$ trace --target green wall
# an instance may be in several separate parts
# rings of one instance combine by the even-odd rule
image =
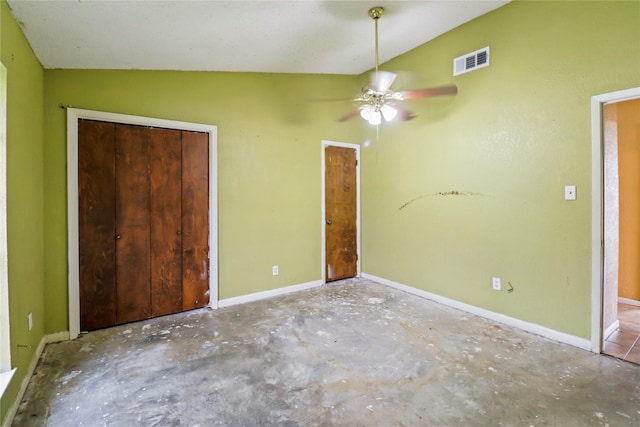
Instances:
[[[354,76],[149,71],[46,70],[44,111],[45,121],[45,197],[47,225],[45,232],[45,257],[47,316],[47,333],[68,330],[67,320],[66,133],[65,111],[60,104],[86,109],[218,125],[219,252],[219,292],[222,299],[321,279],[320,163],[321,139],[356,143],[363,124],[357,121],[347,124],[335,121],[352,106],[332,103],[313,103],[307,99],[344,98],[358,89]],[[271,266],[279,264],[280,276],[271,276]]]
[[[44,273],[43,236],[43,86],[44,72],[3,0],[0,4],[1,23],[1,60],[7,70],[7,213],[11,362],[18,370],[0,402],[0,421],[4,417],[16,394],[38,345],[43,337],[45,313],[43,294]],[[28,331],[27,314],[33,312],[33,329]]]
[[[454,83],[460,88],[458,97],[413,102],[420,116],[411,122],[381,127],[380,138],[363,151],[362,181],[363,191],[363,271],[450,298],[587,339],[590,338],[591,298],[591,147],[590,96],[640,86],[640,2],[515,2],[462,26],[390,62],[382,68],[421,73],[424,87]],[[490,45],[491,66],[452,78],[452,58]],[[564,185],[577,185],[577,201],[564,201]],[[503,291],[492,291],[491,282],[494,276],[502,278]],[[507,281],[514,285],[514,292],[506,293]],[[459,195],[437,195],[451,192],[466,193]]]
[[[150,71],[43,70],[2,0],[1,58],[8,71],[7,162],[10,302],[12,361],[20,369],[0,405],[4,416],[34,352],[16,345],[37,345],[44,334],[68,330],[65,111],[60,104],[88,109],[218,125],[218,142],[220,299],[320,279],[320,139],[354,142],[370,140],[362,150],[362,271],[584,338],[590,337],[591,255],[591,183],[590,96],[640,85],[640,7],[638,2],[515,2],[477,19],[383,65],[385,69],[414,72],[416,87],[455,83],[461,91],[457,97],[407,102],[420,116],[411,122],[386,124],[377,132],[358,120],[345,124],[335,122],[350,106],[304,102],[308,99],[346,97],[362,84],[363,77],[346,76]],[[487,45],[491,47],[491,67],[452,78],[452,58]],[[514,293],[491,291],[493,275],[514,286]],[[563,186],[577,184],[578,201],[563,201]],[[34,330],[27,332],[26,313],[34,313]],[[280,265],[280,276],[271,276],[271,265]]]

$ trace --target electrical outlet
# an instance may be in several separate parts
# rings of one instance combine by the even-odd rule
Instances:
[[[496,277],[493,277],[492,282],[493,290],[500,291],[501,289],[501,279]]]
[[[279,267],[278,265],[274,265],[272,268],[272,275],[275,276],[279,275]]]
[[[31,311],[28,315],[28,330],[31,331],[33,326],[33,317]]]

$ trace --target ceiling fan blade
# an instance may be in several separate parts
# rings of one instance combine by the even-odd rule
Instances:
[[[394,105],[393,109],[394,108],[395,108],[398,114],[398,116],[401,120],[406,121],[410,120],[416,117],[416,114],[407,109],[400,105]]]
[[[418,89],[402,91],[400,92],[405,100],[410,99],[414,99],[447,95],[454,95],[458,93],[458,87],[453,85],[439,87]]]
[[[344,122],[356,116],[360,115],[361,107],[358,107],[336,121],[340,122]]]
[[[352,98],[344,98],[324,99],[308,99],[305,101],[310,102],[316,102],[320,103],[327,102],[354,102],[354,97],[350,97]]]
[[[377,92],[383,92],[388,91],[391,87],[397,76],[396,74],[391,72],[378,70],[371,73],[369,88]]]

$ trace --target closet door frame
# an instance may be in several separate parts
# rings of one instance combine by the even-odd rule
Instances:
[[[80,332],[79,260],[78,201],[78,121],[82,119],[102,121],[123,124],[146,126],[207,133],[209,137],[209,242],[209,284],[210,298],[209,307],[218,308],[218,227],[217,172],[217,126],[212,125],[160,119],[90,110],[67,108],[67,177],[68,257],[69,333],[71,339],[76,338]]]

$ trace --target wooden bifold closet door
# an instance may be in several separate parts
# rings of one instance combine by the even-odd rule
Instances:
[[[82,330],[91,330],[206,306],[209,301],[208,192],[208,135],[203,133],[84,120],[79,120],[78,127],[79,244],[80,270],[80,317]]]

